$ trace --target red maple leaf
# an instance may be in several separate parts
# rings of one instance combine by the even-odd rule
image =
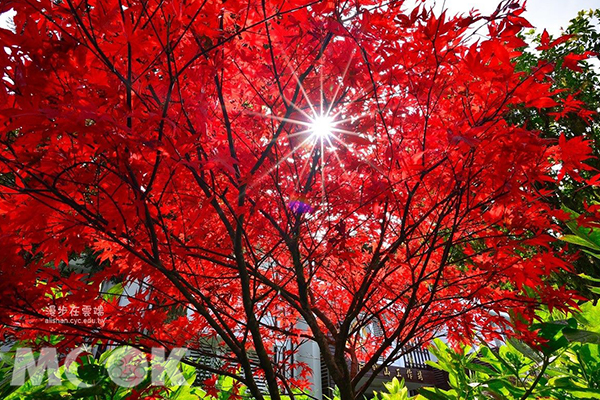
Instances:
[[[581,66],[579,66],[579,62],[587,59],[597,54],[591,51],[587,51],[581,54],[571,53],[564,57],[562,64],[562,68],[567,68],[573,71],[577,72],[581,72],[582,70]]]

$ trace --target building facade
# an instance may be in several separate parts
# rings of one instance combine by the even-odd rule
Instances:
[[[416,394],[419,387],[428,386],[444,389],[448,388],[448,377],[446,373],[427,365],[426,361],[430,360],[434,361],[435,357],[428,351],[422,348],[416,348],[389,366],[382,369],[375,377],[367,392],[367,396],[372,395],[373,391],[385,391],[384,384],[390,381],[394,378],[403,379],[411,395]],[[311,383],[311,395],[319,399],[331,398],[335,385],[321,359],[319,348],[315,342],[310,341],[301,345],[296,356],[298,361],[305,363],[312,370]],[[366,379],[371,378],[377,366],[364,374]]]

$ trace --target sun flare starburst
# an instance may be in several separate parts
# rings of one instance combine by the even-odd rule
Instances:
[[[327,203],[327,196],[326,183],[328,179],[328,163],[335,162],[343,168],[345,164],[338,154],[341,148],[347,149],[350,153],[354,152],[353,146],[358,142],[366,140],[363,133],[358,132],[353,125],[367,115],[356,115],[350,116],[345,112],[348,102],[345,98],[347,90],[343,90],[345,79],[353,58],[351,55],[345,69],[337,81],[337,85],[331,85],[328,91],[324,90],[323,68],[319,68],[321,84],[319,95],[320,99],[315,102],[314,96],[309,95],[299,76],[293,72],[299,90],[304,98],[305,104],[301,105],[302,101],[294,102],[284,97],[284,103],[288,108],[285,116],[277,116],[269,107],[269,113],[257,113],[260,117],[280,122],[279,128],[275,132],[284,132],[281,127],[286,125],[285,135],[291,144],[291,148],[287,154],[281,156],[278,161],[262,174],[263,177],[278,169],[281,164],[288,162],[297,164],[295,170],[298,175],[296,192],[303,194],[295,197],[290,201],[289,207],[296,213],[309,213],[314,209],[312,205],[308,204],[306,194],[307,188],[301,186],[307,182],[300,177],[317,173],[321,179],[322,205]]]
[[[335,127],[335,122],[333,118],[327,115],[320,115],[311,119],[310,123],[309,130],[313,136],[317,139],[327,139],[333,134]]]

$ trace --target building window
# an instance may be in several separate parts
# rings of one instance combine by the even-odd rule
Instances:
[[[415,346],[412,350],[403,356],[404,360],[405,368],[427,369],[431,368],[425,362],[431,359],[428,351],[420,346]],[[409,344],[409,348],[414,346]]]

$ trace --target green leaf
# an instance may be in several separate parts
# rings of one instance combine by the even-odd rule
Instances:
[[[563,331],[564,336],[571,342],[588,343],[600,344],[600,334],[590,331],[578,329],[566,328]]]
[[[594,306],[593,302],[587,302],[580,305],[580,311],[577,313],[575,313],[575,317],[579,322],[582,325],[588,330],[598,333],[600,333],[600,303]]]
[[[565,235],[561,237],[561,240],[569,243],[581,246],[587,247],[591,249],[600,251],[600,246],[599,246],[587,239],[587,238],[574,235]]]
[[[110,288],[105,292],[103,296],[106,301],[110,302],[115,300],[119,298],[122,294],[124,290],[124,287],[123,282],[116,284]]]
[[[584,249],[582,249],[583,251],[584,252],[589,255],[595,258],[600,259],[600,254]]]
[[[79,378],[85,382],[90,383],[94,383],[100,380],[107,375],[105,368],[101,365],[91,364],[83,365],[78,367],[77,371]]]
[[[424,387],[420,389],[420,395],[424,397],[429,400],[456,400],[457,396],[450,393],[455,391],[445,391],[435,388]]]
[[[525,393],[524,389],[516,387],[513,383],[507,380],[503,379],[494,379],[489,381],[488,382],[488,388],[494,392],[501,395],[505,397],[512,396],[517,399],[518,399]]]
[[[492,369],[485,365],[472,362],[470,362],[465,365],[467,369],[471,370],[472,371],[484,373],[484,374],[491,375],[495,374],[496,373]]]
[[[600,294],[600,287],[589,287],[589,290],[592,292],[596,294]]]
[[[509,343],[518,351],[523,355],[528,358],[533,360],[539,363],[542,361],[542,356],[530,347],[523,342],[510,337],[507,341]]]
[[[600,278],[596,278],[585,274],[583,273],[579,273],[578,276],[584,279],[595,282],[600,283]]]
[[[554,388],[565,389],[579,389],[579,387],[575,386],[572,381],[570,377],[566,376],[562,376],[558,377],[554,377],[549,379],[548,381],[548,385],[554,387]]]
[[[576,398],[583,399],[600,399],[600,390],[596,389],[579,389],[577,390],[569,391],[569,394],[576,397]]]

